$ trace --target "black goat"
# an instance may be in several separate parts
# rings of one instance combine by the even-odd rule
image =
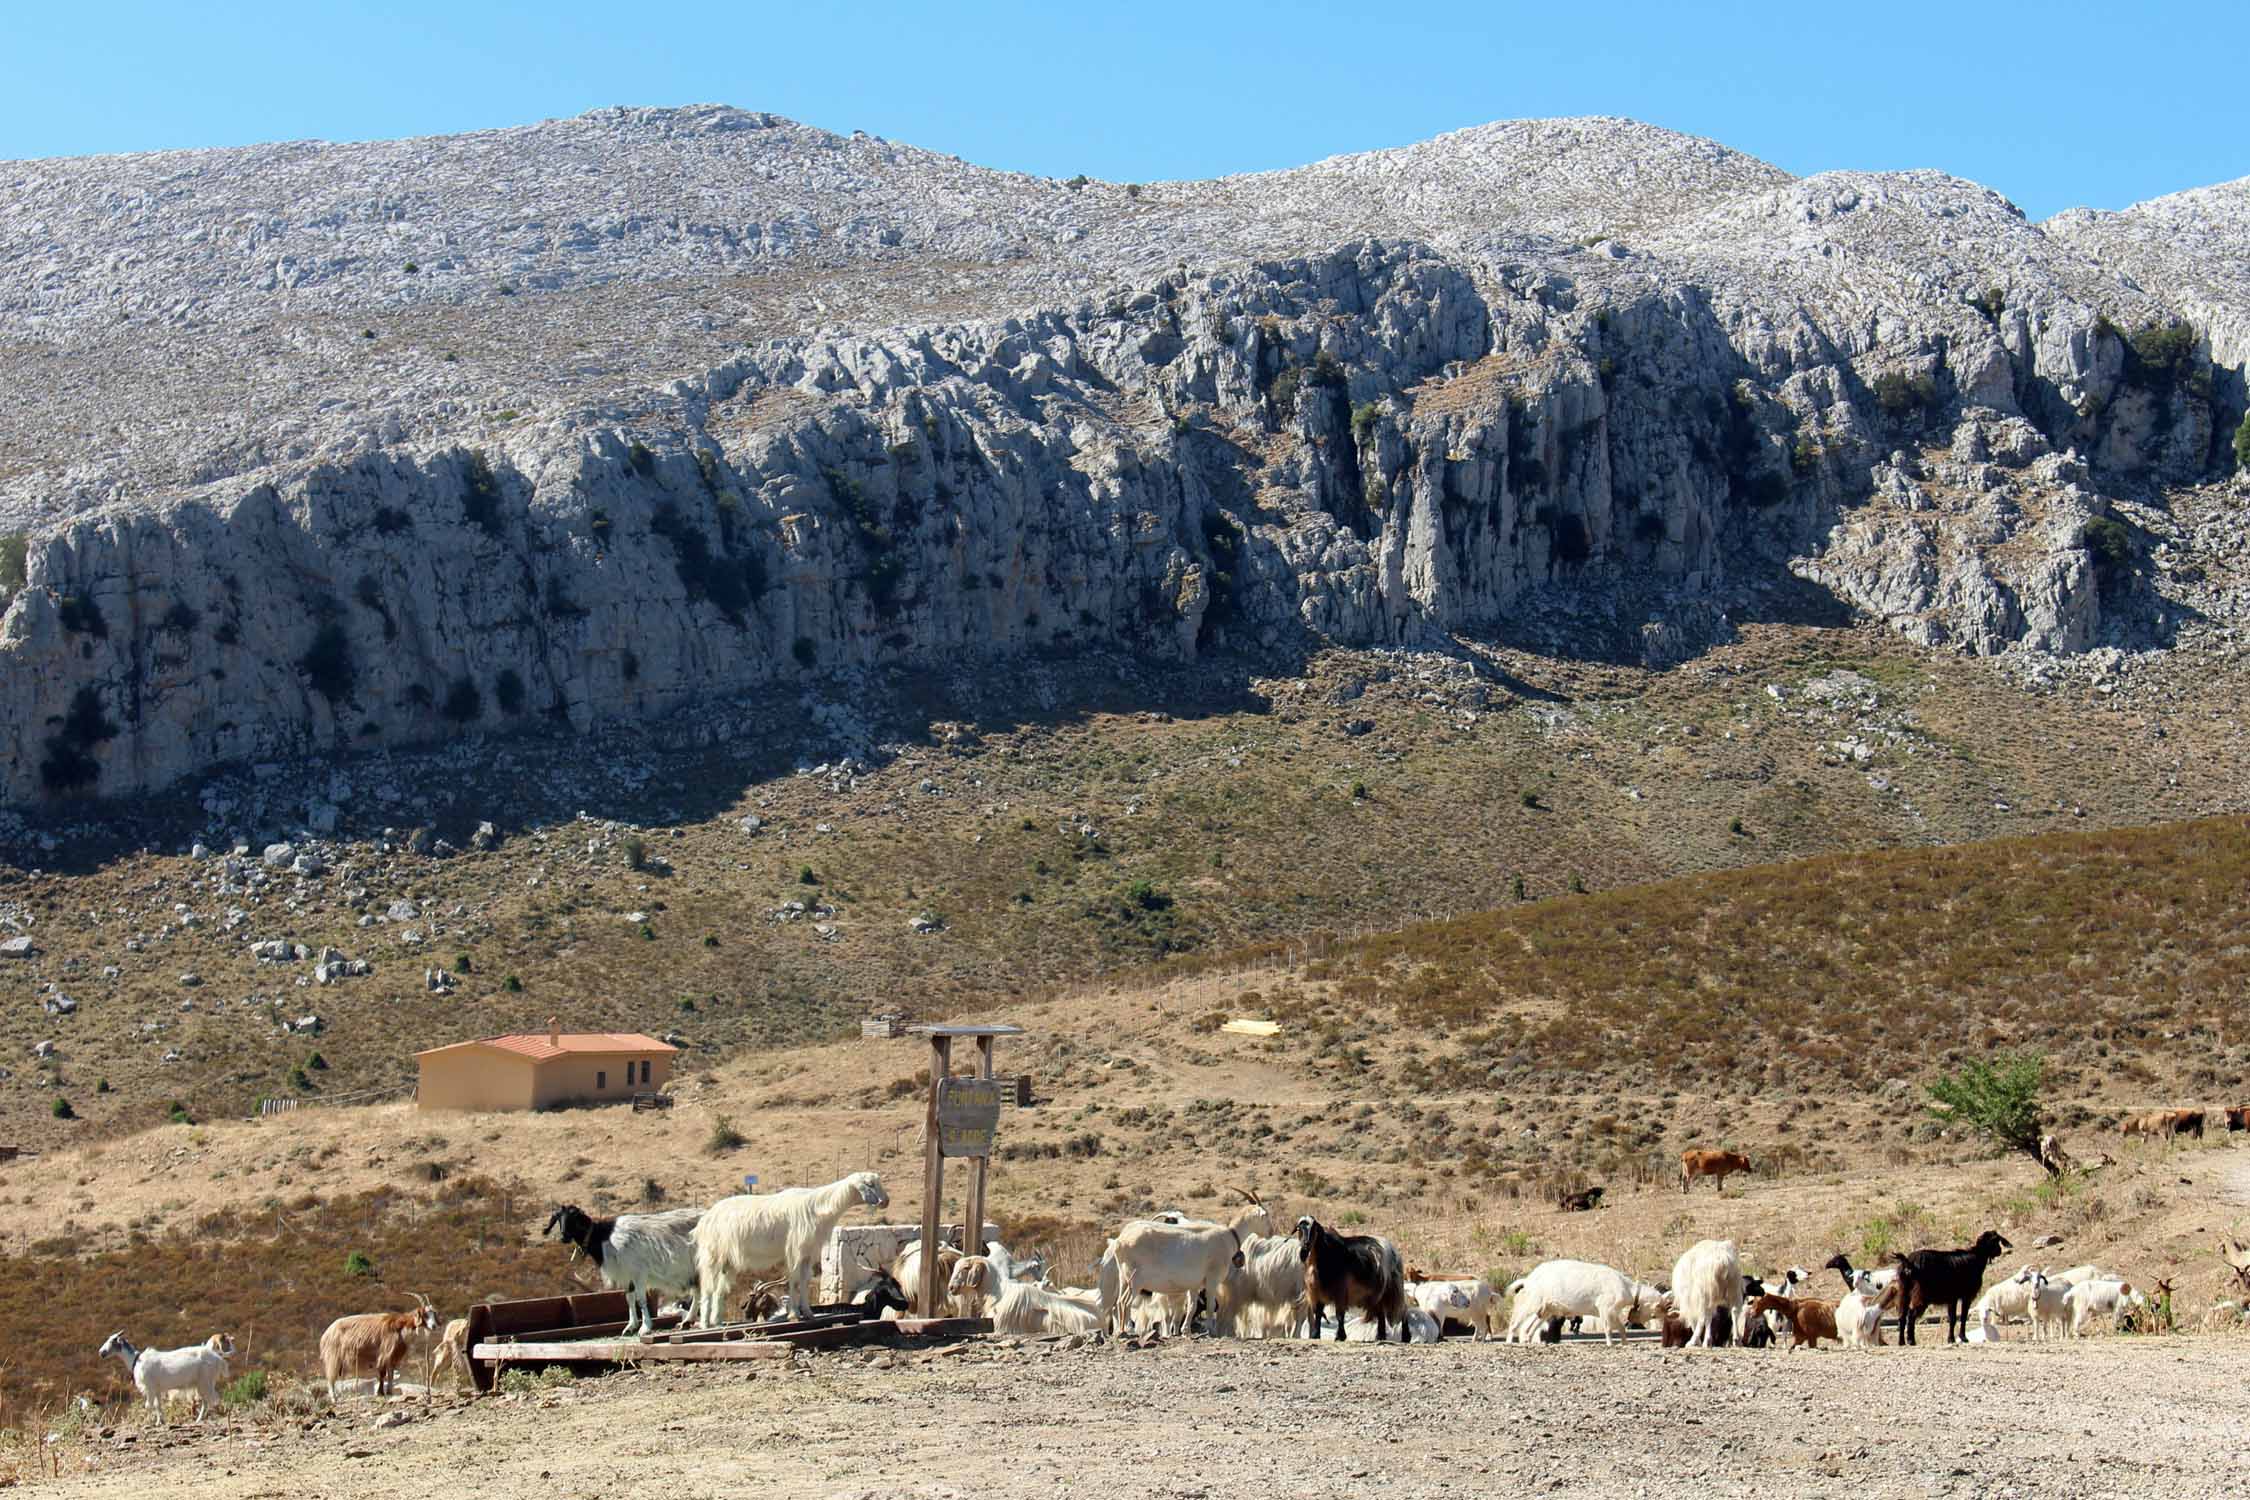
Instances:
[[[1387,1339],[1390,1324],[1397,1324],[1400,1342],[1408,1342],[1404,1271],[1398,1251],[1387,1241],[1371,1236],[1339,1236],[1307,1215],[1296,1222],[1295,1233],[1301,1248],[1312,1337],[1318,1338],[1324,1306],[1333,1304],[1336,1310],[1336,1341],[1345,1341],[1345,1316],[1353,1306],[1364,1308],[1375,1322],[1377,1342]]]
[[[903,1316],[911,1312],[911,1304],[906,1294],[894,1277],[888,1271],[877,1269],[851,1300],[864,1309],[863,1320],[870,1321],[879,1319],[886,1309],[895,1310]]]
[[[1907,1254],[1886,1257],[1897,1265],[1899,1289],[1899,1340],[1902,1345],[1915,1344],[1914,1328],[1923,1308],[1943,1303],[1947,1310],[1947,1343],[1959,1342],[1967,1342],[1967,1313],[1970,1302],[1978,1295],[1989,1264],[2013,1247],[2001,1234],[1988,1229],[1966,1250],[1921,1249]]]

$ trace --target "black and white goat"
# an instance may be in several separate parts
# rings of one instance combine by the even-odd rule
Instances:
[[[218,1383],[230,1376],[228,1361],[235,1353],[235,1346],[225,1334],[214,1335],[203,1344],[171,1350],[139,1349],[128,1341],[121,1330],[111,1335],[97,1351],[97,1358],[115,1357],[125,1365],[133,1384],[146,1403],[151,1418],[161,1426],[164,1421],[163,1402],[168,1395],[193,1391],[198,1398],[197,1421],[218,1404]]]
[[[627,1292],[628,1319],[620,1337],[631,1338],[654,1331],[653,1295],[668,1292],[692,1296],[697,1288],[696,1249],[692,1234],[704,1211],[693,1207],[656,1213],[621,1215],[613,1219],[594,1219],[574,1204],[557,1208],[543,1232],[554,1233],[596,1261],[604,1286]]]

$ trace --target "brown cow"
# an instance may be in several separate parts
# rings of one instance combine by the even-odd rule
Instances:
[[[2120,1133],[2126,1136],[2140,1135],[2173,1138],[2181,1134],[2189,1134],[2201,1139],[2206,1117],[2201,1109],[2159,1109],[2125,1117],[2119,1124]]]
[[[2230,1133],[2250,1129],[2250,1105],[2240,1107],[2226,1107],[2224,1111],[2226,1126]]]
[[[1710,1176],[1716,1179],[1718,1190],[1723,1194],[1725,1178],[1733,1173],[1754,1171],[1753,1163],[1746,1157],[1731,1150],[1688,1149],[1681,1154],[1681,1184],[1683,1193],[1688,1192],[1697,1177]]]

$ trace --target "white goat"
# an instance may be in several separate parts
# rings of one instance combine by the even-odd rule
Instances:
[[[1738,1248],[1732,1240],[1704,1240],[1693,1245],[1676,1261],[1672,1277],[1672,1295],[1680,1318],[1691,1331],[1687,1347],[1708,1347],[1711,1341],[1713,1319],[1721,1312],[1731,1314],[1741,1303],[1742,1278]]]
[[[559,1232],[562,1240],[594,1259],[605,1287],[626,1292],[628,1312],[621,1337],[630,1339],[655,1330],[655,1304],[664,1292],[691,1293],[698,1282],[693,1234],[703,1211],[687,1207],[650,1214],[629,1214],[610,1219],[595,1219],[576,1206],[568,1204],[556,1208],[543,1233]]]
[[[1837,1304],[1835,1318],[1840,1340],[1845,1347],[1880,1347],[1883,1343],[1880,1330],[1882,1292],[1869,1272],[1856,1272],[1846,1277],[1850,1289]]]
[[[1294,1235],[1254,1237],[1243,1242],[1244,1264],[1230,1267],[1222,1283],[1219,1307],[1222,1328],[1236,1336],[1259,1338],[1293,1334],[1305,1319],[1303,1249]]]
[[[167,1395],[192,1391],[197,1396],[197,1422],[218,1403],[218,1384],[231,1376],[228,1361],[236,1351],[232,1342],[225,1334],[214,1335],[202,1344],[164,1351],[139,1349],[127,1341],[122,1330],[112,1334],[97,1351],[98,1358],[116,1357],[124,1364],[133,1384],[146,1403],[150,1416],[159,1426],[165,1423],[163,1404]]]
[[[1019,1270],[1002,1243],[988,1242],[986,1256],[963,1256],[955,1268],[950,1288],[957,1300],[966,1295],[980,1302],[991,1298],[995,1332],[1007,1335],[1034,1336],[1099,1332],[1104,1325],[1106,1311],[1097,1297],[1082,1297],[1060,1292],[1019,1278]]]
[[[1515,1343],[1537,1343],[1544,1323],[1553,1317],[1597,1318],[1606,1343],[1613,1343],[1631,1323],[1661,1316],[1662,1292],[1604,1264],[1572,1260],[1555,1260],[1542,1263],[1507,1288],[1511,1301],[1508,1340]]]
[[[2070,1287],[2064,1301],[2069,1317],[2068,1331],[2071,1337],[2085,1337],[2097,1319],[2106,1318],[2113,1332],[2129,1308],[2145,1305],[2145,1296],[2121,1279],[2084,1280]]]
[[[812,1285],[824,1246],[847,1212],[856,1204],[881,1209],[890,1201],[877,1173],[864,1170],[822,1187],[789,1189],[765,1195],[737,1195],[724,1198],[705,1211],[693,1234],[696,1275],[700,1288],[702,1327],[717,1326],[726,1321],[727,1297],[736,1276],[784,1275],[788,1279],[787,1312],[800,1318],[810,1312]]]
[[[1408,1343],[1433,1344],[1440,1341],[1441,1325],[1438,1320],[1418,1306],[1410,1304],[1406,1311],[1406,1337],[1403,1341]],[[1374,1321],[1355,1309],[1346,1315],[1344,1333],[1347,1342],[1376,1342],[1377,1327]]]
[[[2035,1282],[2030,1314],[2033,1336],[2038,1339],[2066,1336],[2068,1325],[2070,1284],[2041,1275]]]
[[[1980,1323],[1984,1341],[1997,1341],[2000,1324],[2012,1319],[2032,1320],[2038,1289],[2046,1280],[2035,1268],[2027,1265],[2009,1278],[1988,1288],[1969,1310],[1970,1316]]]
[[[1482,1277],[1408,1282],[1407,1293],[1410,1303],[1420,1307],[1438,1321],[1441,1330],[1447,1320],[1458,1322],[1470,1328],[1475,1341],[1487,1341],[1497,1329],[1500,1319],[1500,1298],[1491,1284]]]
[[[1223,1285],[1229,1269],[1245,1265],[1241,1232],[1230,1226],[1137,1221],[1127,1224],[1113,1243],[1119,1276],[1116,1307],[1129,1308],[1138,1292],[1204,1294],[1217,1326]]]
[[[890,1267],[890,1273],[914,1305],[913,1312],[919,1316],[942,1316],[953,1311],[950,1305],[935,1309],[920,1307],[921,1296],[922,1242],[917,1238],[901,1249]],[[948,1285],[955,1267],[962,1257],[962,1252],[954,1246],[941,1244],[937,1249],[939,1280],[941,1286]]]

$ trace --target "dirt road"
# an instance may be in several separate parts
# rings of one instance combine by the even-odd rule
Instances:
[[[2241,1485],[2250,1424],[2233,1396],[2250,1376],[2250,1339],[2179,1337],[1854,1352],[1659,1351],[1652,1348],[1385,1347],[1173,1341],[1153,1349],[971,1346],[946,1353],[801,1355],[795,1367],[624,1373],[480,1402],[349,1403],[333,1417],[232,1424],[180,1439],[96,1437],[62,1455],[63,1479],[36,1486],[55,1495],[193,1494],[206,1500],[364,1496],[589,1500],[662,1484],[668,1497],[758,1493],[827,1497],[1145,1495],[1455,1496],[1535,1490],[1564,1495],[2096,1496],[2222,1493]]]

